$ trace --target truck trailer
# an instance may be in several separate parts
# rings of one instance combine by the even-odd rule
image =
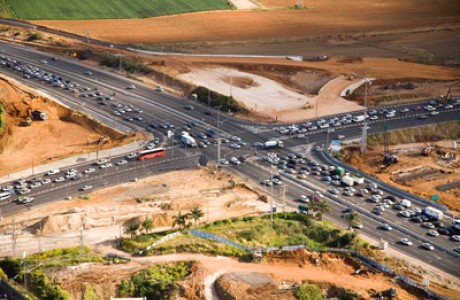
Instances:
[[[180,138],[181,142],[183,142],[186,147],[192,147],[192,148],[197,146],[196,140],[187,133],[189,132],[184,132],[186,131],[182,132]]]
[[[343,176],[342,179],[342,183],[345,185],[350,187],[354,185],[354,179],[349,176]]]
[[[268,140],[270,141],[266,141],[263,145],[264,149],[271,149],[278,148],[282,148],[284,147],[284,143],[282,141],[278,140]]]
[[[422,213],[427,216],[434,220],[441,220],[443,217],[443,212],[440,210],[430,206],[426,206],[428,207],[423,208]]]

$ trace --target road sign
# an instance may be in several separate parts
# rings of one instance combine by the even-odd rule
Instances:
[[[436,201],[440,200],[439,199],[439,195],[433,195],[431,198],[431,200]]]
[[[332,140],[330,146],[332,152],[339,152],[341,149],[341,141],[339,140]]]
[[[299,211],[304,211],[308,212],[309,208],[308,207],[303,205],[299,205],[298,207]]]

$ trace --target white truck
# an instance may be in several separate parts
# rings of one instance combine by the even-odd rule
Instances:
[[[189,133],[185,131],[184,130],[181,134],[180,138],[181,142],[183,142],[186,147],[192,147],[192,148],[197,146],[196,140],[192,137],[191,137]]]
[[[282,148],[284,147],[284,145],[283,141],[277,140],[268,140],[270,141],[266,141],[263,145],[264,149]]]
[[[348,175],[354,180],[354,183],[360,185],[358,184],[363,184],[364,182],[364,177],[360,175],[352,173],[352,174]]]
[[[365,120],[365,116],[363,115],[356,115],[358,116],[354,116],[352,119],[352,121],[356,123],[361,122],[363,122]]]
[[[443,212],[440,210],[430,206],[426,206],[428,207],[423,208],[422,213],[427,216],[434,220],[441,220],[443,217]]]
[[[354,185],[354,179],[352,177],[348,176],[343,176],[341,180],[343,184],[350,187]]]

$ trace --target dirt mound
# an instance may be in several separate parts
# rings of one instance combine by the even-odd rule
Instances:
[[[293,251],[274,251],[267,254],[267,261],[271,263],[282,264],[288,264],[297,263],[300,267],[307,266],[314,266],[319,267],[325,270],[333,272],[337,274],[352,274],[358,269],[362,268],[358,261],[351,257],[330,253],[324,253],[310,252],[304,249],[301,249]]]
[[[32,166],[69,156],[99,150],[108,149],[129,142],[129,138],[109,128],[94,120],[74,112],[47,98],[35,95],[25,87],[19,86],[5,80],[0,80],[0,102],[5,107],[6,115],[6,126],[0,138],[0,176]],[[31,111],[38,110],[46,113],[48,118],[44,121],[32,121],[31,126],[20,126],[25,117],[31,117]],[[104,144],[96,143],[104,136]],[[24,154],[33,152],[33,156]]]
[[[36,234],[45,235],[67,232],[72,231],[76,231],[83,228],[85,224],[84,221],[84,215],[80,214],[67,214],[65,215],[51,215],[43,219],[40,224],[36,224]]]
[[[214,284],[217,295],[218,295],[219,299],[228,300],[271,299],[295,299],[290,292],[284,291],[280,291],[274,279],[270,276],[266,274],[254,272],[236,272],[225,274],[219,277]]]

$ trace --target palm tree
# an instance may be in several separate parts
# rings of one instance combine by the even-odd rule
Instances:
[[[358,212],[354,211],[351,211],[351,212],[345,215],[344,217],[349,223],[349,227],[351,228],[353,224],[357,224],[360,223],[361,219],[361,217]]]
[[[193,208],[190,213],[191,218],[193,219],[195,224],[194,224],[196,227],[196,222],[204,216],[204,214],[202,210],[197,206],[198,207]]]
[[[126,233],[131,235],[131,238],[133,238],[133,237],[136,233],[139,228],[140,224],[133,224],[129,225],[126,229],[125,227],[125,231]]]
[[[322,217],[325,212],[329,212],[332,208],[330,204],[327,201],[323,200],[321,201],[317,201],[316,207],[316,211],[320,212],[321,215],[320,220],[322,220]]]
[[[142,222],[142,226],[144,229],[146,234],[152,230],[155,226],[154,225],[153,219],[151,218],[147,218]]]
[[[172,227],[179,226],[180,229],[185,229],[185,228],[190,226],[190,223],[186,221],[188,221],[190,217],[190,214],[182,214],[180,211],[177,216],[173,216],[174,222],[173,220]]]

